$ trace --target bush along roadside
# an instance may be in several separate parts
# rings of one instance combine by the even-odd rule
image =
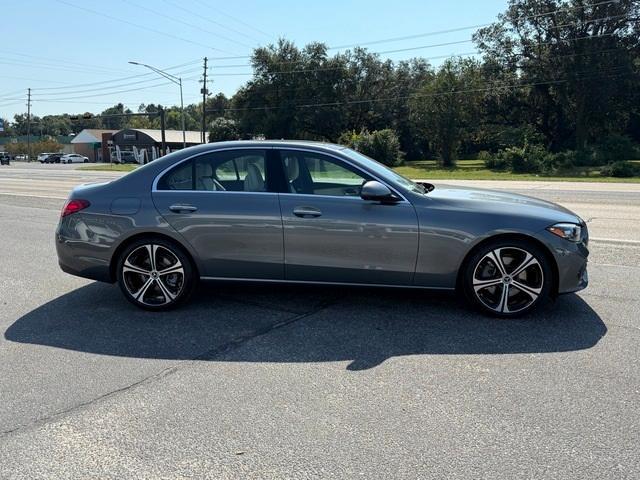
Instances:
[[[640,176],[640,166],[639,166],[628,161],[618,161],[605,166],[600,170],[600,174],[607,177],[628,178],[636,176]]]
[[[554,175],[571,172],[580,167],[600,167],[601,176],[626,177],[640,176],[640,167],[628,161],[623,161],[619,159],[637,159],[640,155],[631,140],[626,137],[614,135],[606,138],[596,147],[579,150],[570,150],[553,153],[547,150],[544,146],[526,141],[522,147],[516,146],[502,149],[494,154],[484,151],[479,153],[478,158],[484,161],[486,168],[496,171],[506,171],[514,173],[539,173],[545,175]]]
[[[388,166],[393,167],[402,165],[404,158],[404,154],[400,149],[400,143],[397,135],[392,129],[384,129],[370,132],[363,130],[359,133],[353,131],[345,132],[340,136],[339,143],[349,147]]]

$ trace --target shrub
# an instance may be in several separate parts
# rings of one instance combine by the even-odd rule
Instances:
[[[605,176],[623,178],[627,178],[636,176],[640,176],[640,166],[639,166],[627,161],[619,161],[608,165],[602,168],[600,172],[601,176]]]
[[[554,156],[550,153],[541,145],[525,143],[524,147],[511,147],[500,150],[494,157],[485,158],[485,164],[487,168],[494,170],[509,170],[515,173],[526,173],[551,172],[555,167]]]
[[[556,170],[570,170],[574,168],[579,162],[578,157],[578,152],[571,150],[567,150],[553,155],[553,163]]]
[[[388,166],[397,166],[402,164],[404,155],[400,150],[400,143],[398,137],[394,131],[390,129],[381,130],[370,132],[363,130],[359,134],[354,131],[343,133],[340,137],[339,142],[356,150],[363,154],[372,158]]]
[[[598,144],[595,149],[594,155],[595,165],[601,165],[628,160],[637,158],[638,152],[632,140],[628,136],[614,134],[603,138]]]
[[[227,119],[223,117],[219,117],[211,122],[209,132],[209,142],[214,142],[236,140],[240,138],[239,130],[235,121],[230,119]]]
[[[491,160],[492,156],[493,155],[489,152],[485,150],[483,150],[477,153],[477,159],[486,163],[486,162]]]
[[[481,151],[478,155],[478,159],[483,161],[486,168],[492,170],[507,170],[510,166],[501,151],[496,154],[492,154],[486,151]]]

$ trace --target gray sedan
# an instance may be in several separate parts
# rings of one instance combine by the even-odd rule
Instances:
[[[485,190],[441,187],[411,181],[358,152],[337,145],[287,141],[249,141],[200,145],[167,155],[109,183],[75,187],[63,210],[55,236],[60,267],[68,273],[105,282],[117,282],[128,301],[149,311],[172,308],[188,300],[199,280],[252,281],[424,288],[460,291],[478,310],[507,318],[527,313],[553,296],[583,289],[587,286],[588,235],[586,225],[577,215],[557,205],[528,197]]]

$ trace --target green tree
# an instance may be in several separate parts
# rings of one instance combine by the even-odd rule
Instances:
[[[461,143],[472,135],[478,119],[480,108],[480,88],[482,77],[478,62],[467,59],[455,59],[446,61],[431,80],[427,82],[413,100],[415,120],[437,153],[444,167],[450,167],[454,166]]]
[[[634,0],[621,0],[614,2],[603,2],[598,0],[510,0],[508,8],[493,25],[479,30],[474,37],[487,62],[513,73],[523,85],[530,85],[520,90],[519,96],[527,105],[527,114],[523,120],[541,130],[547,138],[547,143],[557,148],[568,146],[566,139],[572,139],[574,147],[581,149],[604,133],[624,129],[631,113],[630,92],[638,89],[638,79],[633,74],[638,53],[640,3]]]
[[[113,116],[110,115],[119,115],[133,112],[121,103],[115,105],[104,110],[100,114],[101,118],[102,128],[109,129],[120,130],[127,127],[130,121],[129,117]]]

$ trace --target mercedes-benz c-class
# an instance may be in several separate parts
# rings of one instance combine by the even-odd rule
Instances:
[[[577,291],[587,287],[588,230],[584,222],[574,213],[558,205],[525,196],[487,190],[449,187],[414,182],[360,153],[338,145],[291,141],[240,141],[200,145],[169,154],[108,183],[83,185],[74,189],[64,207],[55,236],[59,263],[65,272],[95,280],[118,283],[127,300],[150,311],[176,307],[188,299],[201,279],[425,288],[458,291],[482,312],[504,317],[520,316],[557,295]]]

